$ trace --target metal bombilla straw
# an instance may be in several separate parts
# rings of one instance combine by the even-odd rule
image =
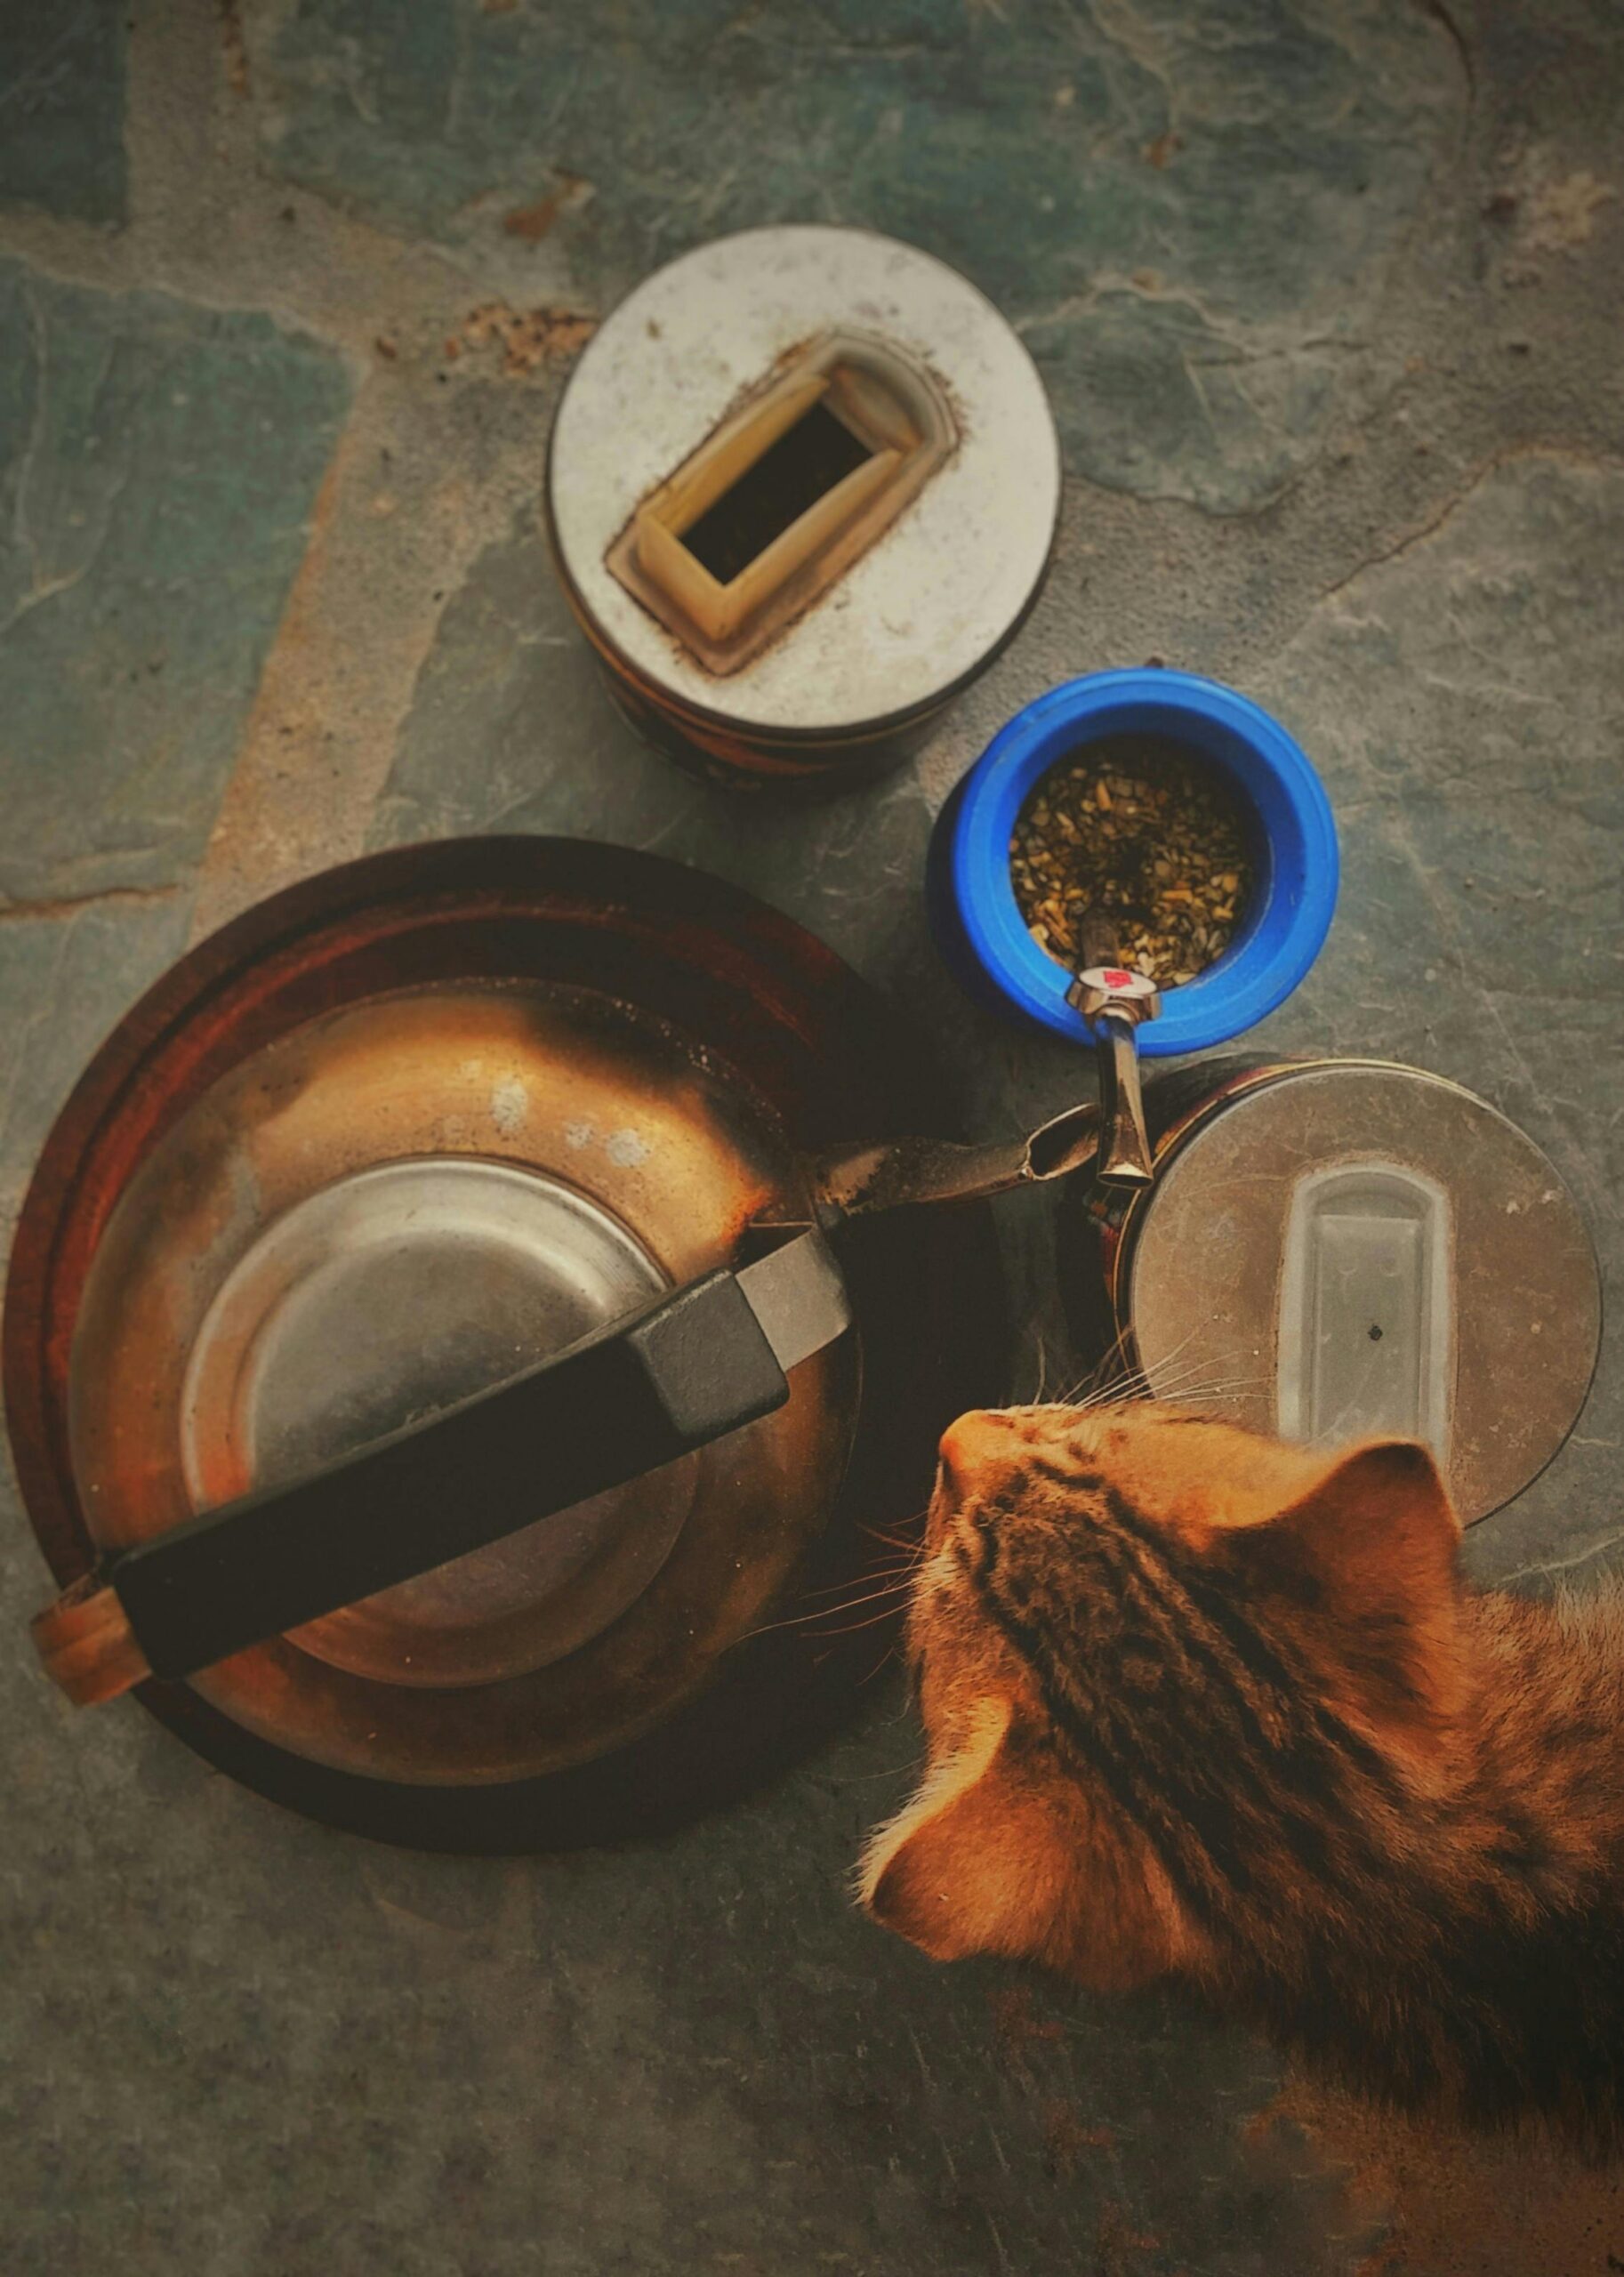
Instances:
[[[1121,964],[1116,930],[1106,913],[1095,905],[1081,909],[1074,927],[1082,961],[1066,994],[1068,1002],[1089,1026],[1097,1041],[1100,1093],[1100,1134],[1097,1175],[1104,1184],[1140,1188],[1154,1182],[1154,1163],[1145,1120],[1137,1037],[1139,1023],[1158,1017],[1162,1008],[1160,994],[1148,976]]]

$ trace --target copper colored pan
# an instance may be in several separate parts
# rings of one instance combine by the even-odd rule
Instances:
[[[139,1688],[143,1703],[209,1760],[266,1794],[332,1822],[422,1847],[512,1850],[602,1838],[676,1820],[749,1782],[823,1729],[877,1651],[873,1634],[791,1616],[830,1603],[885,1556],[867,1527],[904,1523],[923,1499],[936,1436],[959,1406],[997,1394],[1001,1340],[994,1257],[984,1211],[878,1212],[899,1163],[921,1193],[953,1194],[1041,1173],[1025,1160],[962,1176],[950,1149],[891,1149],[903,1132],[945,1123],[936,1080],[875,996],[811,936],[741,894],[672,865],[591,843],[501,838],[418,848],[354,863],[277,896],[199,946],[152,989],[98,1053],[50,1136],[18,1226],[4,1319],[4,1394],[26,1507],[66,1602],[48,1624],[55,1674],[86,1698],[141,1674],[101,1630],[121,1610],[106,1581],[245,1493],[265,1500],[425,1415],[446,1449],[446,1409],[558,1350],[720,1283],[724,1312],[759,1261],[850,1216],[836,1279],[807,1285],[850,1310],[851,1330],[773,1344],[787,1367],[725,1434],[652,1440],[657,1464],[551,1517],[525,1520],[532,1441],[466,1458],[470,1507],[498,1480],[496,1518],[447,1565],[340,1600],[282,1633]],[[342,1560],[348,1534],[287,1499],[287,1541]],[[549,1443],[533,1447],[538,1512],[553,1511]],[[554,1399],[559,1460],[576,1419]],[[784,1326],[757,1281],[757,1316]]]

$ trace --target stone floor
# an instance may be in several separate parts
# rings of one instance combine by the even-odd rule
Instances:
[[[1231,680],[1278,711],[1325,773],[1344,834],[1346,892],[1330,947],[1269,1041],[1383,1052],[1464,1078],[1530,1128],[1573,1182],[1615,1283],[1620,1267],[1620,558],[1624,542],[1624,16],[1604,0],[9,0],[0,17],[0,1223],[8,1228],[48,1121],[100,1034],[187,942],[269,888],[362,849],[459,830],[570,830],[657,848],[743,880],[813,926],[961,1053],[989,1131],[1073,1095],[1074,1059],[972,1013],[935,965],[917,888],[931,815],[996,723],[1061,677],[1154,656]],[[1584,2277],[1624,2266],[1624,2201],[1612,2179],[1376,2121],[1282,2078],[1267,2053],[1160,1999],[1106,2007],[994,1967],[937,1972],[853,1916],[843,1882],[862,1829],[899,1793],[916,1741],[899,1693],[877,1698],[844,1740],[752,1806],[645,1848],[517,1863],[380,1851],[287,1817],[210,1773],[131,1705],[81,1721],[46,1693],[21,1637],[46,1581],[7,1476],[0,1533],[7,1627],[0,1866],[0,2262],[9,2277],[564,2277],[717,2269],[780,2277]],[[1057,569],[1026,632],[908,772],[868,793],[791,815],[707,793],[646,752],[607,705],[551,583],[535,512],[546,428],[565,367],[533,310],[600,315],[647,269],[708,235],[797,217],[885,228],[961,264],[1019,325],[1051,387],[1070,470]],[[1559,1461],[1469,1544],[1476,1573],[1540,1589],[1624,1565],[1617,1479],[1624,1374],[1609,1348],[1588,1413]],[[1030,1373],[1055,1333],[1047,1227],[1033,1210],[1007,1228]]]

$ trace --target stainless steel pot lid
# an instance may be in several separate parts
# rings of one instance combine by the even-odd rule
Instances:
[[[447,1409],[647,1304],[669,1285],[659,1264],[623,1223],[588,1195],[531,1167],[459,1155],[387,1161],[318,1188],[263,1225],[222,1281],[195,1332],[181,1391],[180,1456],[194,1510],[319,1472],[411,1421]],[[501,1541],[291,1631],[294,1644],[333,1665],[383,1683],[437,1686],[486,1683],[521,1674],[573,1651],[632,1604],[663,1562],[695,1499],[696,1463],[692,1458],[599,1494]],[[77,1401],[85,1468],[92,1470],[101,1437],[92,1401]],[[90,1347],[100,1316],[95,1277],[80,1335],[84,1379],[96,1379]]]
[[[1334,1061],[1250,1072],[1189,1108],[1193,1069],[1158,1149],[1155,1188],[1125,1219],[1115,1275],[1115,1304],[1154,1390],[1187,1391],[1241,1422],[1321,1445],[1386,1434],[1423,1439],[1440,1460],[1462,1519],[1472,1522],[1509,1501],[1549,1462],[1577,1420],[1593,1375],[1601,1332],[1600,1282],[1592,1245],[1570,1192],[1541,1149],[1497,1110],[1451,1082],[1415,1068]]]
[[[588,631],[636,682],[683,712],[750,731],[840,736],[939,704],[1004,644],[1033,600],[1051,551],[1061,472],[1054,422],[1036,370],[1013,328],[971,284],[932,256],[884,237],[848,229],[800,225],[749,231],[690,252],[641,284],[600,327],[570,377],[549,447],[548,511],[559,570]],[[810,511],[787,555],[778,544],[795,516]],[[773,497],[752,498],[765,470],[777,469]]]
[[[800,1198],[797,1162],[746,1092],[632,1008],[577,991],[517,983],[407,990],[334,1011],[252,1054],[211,1087],[154,1150],[120,1199],[92,1261],[74,1337],[68,1413],[73,1466],[92,1538],[103,1552],[165,1541],[192,1515],[301,1479],[511,1378],[731,1256],[743,1218]],[[194,1669],[194,1686],[250,1726],[335,1765],[402,1776],[469,1779],[538,1771],[620,1738],[677,1702],[709,1656],[757,1620],[827,1511],[850,1444],[854,1357],[836,1346],[805,1362],[785,1406],[733,1434],[725,1450],[695,1452],[255,1647]],[[654,1582],[684,1534],[692,1557],[730,1552],[735,1581],[706,1608],[704,1652]],[[537,1443],[533,1472],[538,1513],[561,1448]],[[478,1449],[447,1493],[487,1494]],[[767,1501],[776,1518],[769,1545],[758,1520]],[[359,1525],[353,1493],[334,1523]]]

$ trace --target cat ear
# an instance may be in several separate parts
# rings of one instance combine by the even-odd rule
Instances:
[[[1264,1579],[1334,1641],[1338,1661],[1354,1682],[1357,1703],[1375,1720],[1424,1728],[1442,1724],[1459,1703],[1463,1684],[1459,1631],[1460,1525],[1431,1453],[1420,1444],[1397,1440],[1372,1442],[1343,1456],[1296,1505],[1235,1538],[1253,1579]]]
[[[1065,1894],[1065,1859],[1049,1808],[1011,1768],[1005,1750],[1012,1709],[1006,1700],[985,1698],[977,1703],[966,1743],[935,1765],[912,1804],[877,1836],[864,1863],[860,1887],[862,1903],[873,1919],[941,1961],[985,1951],[1026,1956],[1037,1948]]]
[[[1384,1439],[1365,1444],[1339,1458],[1300,1501],[1255,1532],[1296,1546],[1313,1569],[1344,1593],[1386,1595],[1395,1581],[1452,1579],[1461,1529],[1433,1456],[1422,1444]]]

